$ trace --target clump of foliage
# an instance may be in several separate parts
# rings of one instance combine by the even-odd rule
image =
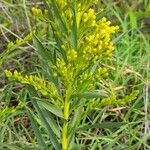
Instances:
[[[124,98],[117,98],[117,97],[114,91],[109,92],[98,89],[96,85],[97,82],[102,82],[108,78],[107,64],[111,59],[114,48],[111,36],[118,30],[118,26],[112,26],[110,21],[104,17],[100,18],[99,16],[100,12],[96,12],[94,8],[96,1],[90,0],[80,0],[75,1],[71,0],[51,0],[49,3],[44,0],[45,10],[42,10],[38,8],[32,8],[33,14],[41,20],[49,24],[51,28],[52,39],[55,44],[51,44],[50,47],[46,47],[36,35],[40,30],[38,27],[33,33],[33,39],[37,48],[37,52],[44,67],[45,71],[44,76],[40,75],[27,75],[23,76],[20,72],[16,71],[12,72],[5,69],[6,76],[10,79],[19,81],[20,83],[28,85],[27,87],[30,98],[39,115],[41,120],[48,131],[49,137],[54,148],[57,149],[68,150],[75,147],[75,133],[80,124],[82,119],[88,115],[88,112],[98,107],[101,107],[113,105],[123,105],[135,99],[137,95],[137,90]],[[40,103],[36,102],[37,97],[43,98],[47,98],[46,103],[46,111],[41,107]],[[37,134],[39,147],[45,147],[44,140]],[[49,115],[45,111],[52,113]],[[47,120],[52,122],[48,124]],[[41,103],[45,104],[42,99]]]

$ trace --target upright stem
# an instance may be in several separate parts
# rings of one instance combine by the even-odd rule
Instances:
[[[64,103],[64,112],[63,113],[64,117],[64,121],[62,131],[62,150],[69,150],[68,137],[68,126],[69,116],[70,102],[71,92],[71,88],[68,88],[66,91],[66,95]]]

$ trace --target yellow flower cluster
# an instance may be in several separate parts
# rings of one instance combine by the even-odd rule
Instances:
[[[91,31],[86,35],[83,43],[85,46],[83,49],[83,55],[84,59],[88,61],[92,59],[95,63],[97,60],[101,60],[110,58],[111,55],[113,50],[114,49],[113,44],[111,40],[111,34],[115,33],[118,28],[118,26],[110,26],[111,22],[106,20],[104,17],[98,21],[96,21],[96,15],[93,9],[89,9],[88,12],[83,14],[83,22],[87,23],[89,28],[91,28]]]
[[[135,90],[131,92],[130,95],[127,95],[122,98],[118,99],[117,100],[116,94],[113,90],[113,92],[110,97],[105,98],[101,99],[99,99],[91,101],[90,108],[92,109],[97,108],[101,108],[107,106],[115,106],[119,105],[121,106],[126,105],[126,104],[131,102],[136,99],[139,93],[139,91],[137,90]]]
[[[42,10],[38,8],[34,7],[31,8],[33,9],[31,9],[33,14],[36,16],[42,16]]]
[[[23,84],[28,84],[33,86],[36,90],[41,92],[42,95],[47,97],[51,99],[54,102],[52,103],[56,103],[57,102],[55,98],[59,99],[57,98],[59,97],[58,94],[57,90],[54,84],[44,80],[43,79],[36,76],[30,75],[28,76],[27,74],[25,77],[20,74],[22,73],[19,73],[19,72],[15,70],[14,73],[11,72],[7,70],[5,70],[5,75],[10,79],[14,79],[22,83]],[[55,100],[52,99],[54,98]]]
[[[93,27],[96,26],[96,12],[95,14],[94,9],[90,8],[87,12],[86,14],[86,11],[83,15],[83,22],[86,23],[90,23]]]
[[[59,73],[57,74],[59,74],[63,76],[67,75],[68,72],[66,63],[65,62],[63,59],[57,58],[57,66],[53,66],[53,69]]]
[[[17,40],[13,42],[9,42],[7,45],[7,47],[6,52],[1,55],[0,64],[1,65],[2,65],[4,61],[8,59],[9,54],[15,49],[24,44],[27,44],[32,38],[32,32],[30,32],[30,33],[26,35],[23,39],[15,39]]]
[[[102,76],[104,78],[108,76],[108,72],[106,67],[99,67],[96,72],[94,76],[96,80],[100,80]]]
[[[64,81],[64,85],[68,85],[66,84],[73,82],[74,79],[73,78],[75,67],[74,69],[71,63],[68,63],[68,64],[61,58],[57,58],[57,62],[56,66],[51,67],[53,68],[53,73],[54,71],[53,75],[56,76],[61,77],[62,81]],[[70,56],[70,58],[72,62],[72,58]]]
[[[67,51],[67,57],[68,61],[75,61],[77,57],[77,53],[74,49],[70,49],[72,50]]]
[[[57,3],[60,8],[64,8],[67,4],[66,0],[57,0]]]
[[[111,40],[111,35],[115,33],[118,29],[118,26],[112,26],[110,21],[109,21],[104,17],[98,20],[97,21],[96,15],[97,15],[94,9],[91,7],[88,9],[86,8],[87,4],[85,1],[79,2],[77,0],[76,5],[76,10],[77,10],[76,14],[77,34],[78,34],[77,39],[78,42],[77,49],[71,49],[71,41],[67,41],[67,40],[63,42],[62,48],[66,54],[67,62],[62,59],[57,59],[57,64],[58,65],[54,66],[55,74],[62,77],[62,80],[71,81],[70,78],[75,78],[75,75],[82,70],[91,65],[91,66],[95,64],[99,61],[107,60],[111,57],[113,49],[114,49],[113,44]],[[96,69],[95,74],[93,74],[95,80],[98,80],[102,78],[100,77],[107,77],[108,73],[106,67],[101,67],[98,69]],[[62,16],[67,18],[68,20],[68,29],[72,29],[73,17],[72,10],[71,12],[69,8],[64,11],[62,11]],[[58,4],[63,6],[67,5],[66,7],[70,7],[65,3],[67,2],[64,0],[57,0]],[[87,80],[90,80],[90,83],[93,83],[93,79],[89,77],[90,75],[90,71],[87,76],[88,76]],[[90,0],[90,3],[94,4],[94,2]],[[84,7],[81,3],[86,3]],[[83,76],[81,75],[82,80],[84,81]],[[75,71],[76,73],[72,72]]]
[[[84,73],[79,76],[79,80],[77,84],[78,84],[79,87],[83,87],[84,84],[84,89],[81,90],[87,89],[88,90],[92,90],[94,82],[94,77],[91,73],[87,72]]]
[[[10,107],[6,106],[5,106],[1,108],[0,106],[0,114],[1,124],[5,122],[3,121],[7,121],[5,120],[7,119],[9,115],[13,114],[13,113],[18,111],[18,110],[23,108],[24,106],[23,102],[19,102],[19,103],[16,107],[12,107],[8,106]]]

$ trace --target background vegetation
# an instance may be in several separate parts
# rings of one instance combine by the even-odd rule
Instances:
[[[125,106],[121,106],[98,108],[87,115],[89,116],[82,120],[83,127],[76,132],[77,138],[75,139],[76,143],[76,149],[103,150],[121,150],[125,149],[134,150],[150,150],[150,114],[149,116],[150,105],[149,101],[150,97],[150,29],[150,4],[149,0],[119,0],[115,1],[107,0],[101,0],[96,7],[104,8],[104,11],[100,15],[105,16],[111,20],[112,24],[119,25],[120,29],[116,36],[113,38],[115,45],[115,50],[109,66],[109,80],[107,80],[106,85],[109,85],[115,92],[120,92],[122,96],[129,95],[134,90],[139,90],[139,95],[133,102]],[[39,144],[43,145],[42,140],[49,149],[53,149],[47,133],[36,110],[30,102],[28,92],[24,87],[24,86],[14,81],[10,82],[4,75],[4,70],[7,69],[12,71],[17,70],[24,74],[40,74],[44,75],[43,69],[44,67],[44,62],[39,61],[35,46],[28,36],[23,43],[9,49],[8,43],[12,42],[16,42],[16,39],[25,39],[29,32],[35,29],[40,29],[37,35],[41,40],[45,42],[44,45],[49,45],[54,44],[49,31],[49,26],[38,19],[32,14],[31,7],[45,8],[42,2],[37,0],[1,0],[0,3],[0,82],[0,149],[12,149],[16,150],[23,149],[42,149]],[[46,106],[42,102],[44,109]]]

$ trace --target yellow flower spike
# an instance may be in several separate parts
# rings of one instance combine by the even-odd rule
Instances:
[[[102,45],[98,45],[98,49],[101,50],[102,49]]]
[[[112,23],[109,21],[107,21],[106,24],[108,26]]]
[[[105,35],[107,31],[104,29],[102,29],[101,32],[102,35]]]
[[[99,33],[96,33],[96,38],[98,39],[100,37]]]
[[[92,43],[96,46],[98,44],[98,40],[96,38],[95,41]]]

